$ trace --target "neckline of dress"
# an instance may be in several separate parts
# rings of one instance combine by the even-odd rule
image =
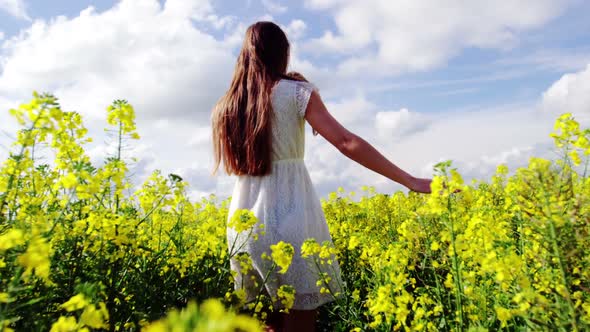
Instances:
[[[303,81],[299,81],[291,79],[285,78],[280,78],[277,82],[273,87],[273,89],[277,87],[279,84],[284,83],[293,83],[295,84]]]

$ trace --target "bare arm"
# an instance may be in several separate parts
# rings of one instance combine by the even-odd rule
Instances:
[[[305,118],[312,127],[316,131],[333,145],[346,156],[367,168],[403,185],[411,190],[424,193],[430,193],[430,179],[424,179],[416,178],[398,167],[386,158],[370,144],[360,137],[349,131],[345,128],[329,113],[317,92],[313,91],[306,109]]]

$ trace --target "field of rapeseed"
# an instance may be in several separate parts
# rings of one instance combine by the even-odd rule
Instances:
[[[245,266],[251,261],[225,240],[228,200],[219,201],[214,195],[194,203],[186,196],[187,183],[174,174],[165,176],[156,170],[136,191],[131,188],[126,159],[120,147],[123,139],[138,139],[132,106],[120,99],[107,108],[109,126],[119,143],[119,150],[102,165],[92,165],[83,145],[90,141],[79,113],[62,111],[54,96],[35,94],[31,102],[10,111],[22,126],[9,158],[0,167],[0,331],[259,331],[270,302],[264,294],[246,306],[240,289],[235,290],[228,259],[236,254]],[[358,203],[340,189],[322,203],[334,240],[334,247],[308,240],[300,249],[281,242],[269,249],[267,257],[279,271],[288,268],[292,255],[303,254],[318,271],[318,283],[331,292],[322,270],[326,262],[338,258],[344,278],[343,294],[333,294],[337,300],[321,310],[320,327],[327,331],[456,330],[484,331],[507,330],[581,331],[590,329],[590,180],[585,172],[590,152],[590,130],[584,129],[567,113],[557,119],[553,137],[561,159],[554,161],[531,157],[528,167],[516,170],[512,176],[502,164],[490,181],[464,183],[459,173],[447,163],[437,164],[431,195],[398,192],[390,195],[376,193],[373,188],[364,188]],[[265,236],[250,213],[242,211],[231,218],[229,226],[253,236]],[[284,286],[276,296],[288,308],[294,290]],[[37,155],[50,151],[53,159],[47,164]]]

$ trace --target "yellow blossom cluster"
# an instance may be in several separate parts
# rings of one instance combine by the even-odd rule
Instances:
[[[280,267],[279,273],[286,273],[291,263],[294,253],[294,249],[292,245],[288,243],[283,242],[282,240],[277,243],[270,246],[271,252],[271,257],[278,267]]]
[[[371,188],[362,188],[366,193],[355,203],[352,194],[335,193],[322,203],[333,236],[347,289],[347,300],[338,302],[339,314],[351,323],[346,326],[352,330],[423,330],[428,331],[473,329],[492,330],[502,329],[565,330],[582,331],[590,328],[590,318],[586,308],[590,307],[590,181],[582,165],[587,165],[590,130],[582,129],[569,113],[557,118],[555,139],[557,148],[565,152],[562,159],[554,161],[532,157],[528,166],[516,170],[511,177],[506,165],[499,165],[490,182],[473,180],[471,184],[466,184],[457,170],[447,161],[436,165],[437,174],[432,183],[432,195],[394,193],[390,195],[378,194]],[[301,251],[309,255],[319,255],[318,245],[308,242]]]
[[[245,315],[237,315],[232,312],[228,312],[220,301],[215,299],[210,299],[198,306],[193,302],[189,302],[186,308],[180,311],[176,310],[172,310],[165,318],[152,323],[144,327],[141,331],[146,332],[231,332],[235,331],[248,332],[262,332],[262,327],[259,321]]]
[[[282,285],[275,294],[265,300],[263,279],[253,283],[261,291],[254,301],[246,298],[246,290],[235,284],[229,261],[234,257],[244,273],[253,272],[252,258],[241,252],[239,245],[227,243],[227,227],[255,239],[266,234],[251,211],[241,210],[228,217],[230,199],[220,201],[213,195],[194,202],[187,197],[188,184],[177,175],[155,171],[138,187],[131,186],[128,157],[122,146],[101,165],[93,165],[83,147],[90,139],[78,113],[63,111],[52,94],[34,94],[32,101],[10,111],[22,126],[8,158],[0,165],[0,331],[50,330],[55,331],[259,331],[272,302],[280,302],[284,311],[290,310],[298,294],[291,285]],[[438,163],[430,195],[407,193],[380,194],[372,187],[362,187],[360,194],[339,189],[321,202],[334,243],[306,240],[300,248],[281,241],[269,247],[265,257],[278,272],[286,273],[295,255],[302,255],[317,272],[317,284],[323,296],[333,296],[335,301],[320,311],[319,329],[334,331],[562,330],[581,331],[590,330],[590,179],[585,170],[590,152],[590,131],[582,128],[569,113],[557,118],[554,137],[561,159],[530,158],[529,165],[512,171],[500,164],[490,180],[466,183],[450,162]],[[120,99],[107,108],[108,122],[117,142],[137,138],[133,106]],[[333,291],[332,264],[338,260],[343,282],[338,293]],[[251,314],[254,318],[234,313],[239,311]]]
[[[104,302],[100,302],[97,306],[89,302],[83,294],[77,294],[61,305],[59,307],[70,313],[74,312],[81,311],[79,319],[73,316],[60,316],[56,322],[52,324],[50,332],[89,331],[92,329],[108,329],[108,324],[107,323],[109,315]]]
[[[107,108],[108,122],[112,127],[118,147],[116,155],[108,156],[102,166],[91,164],[83,145],[91,141],[78,113],[63,111],[53,95],[35,93],[32,101],[10,111],[22,126],[9,157],[0,167],[0,329],[62,331],[92,329],[138,330],[149,322],[161,318],[170,307],[187,305],[189,299],[200,302],[212,297],[222,298],[226,292],[234,292],[228,259],[235,252],[229,252],[226,240],[227,201],[218,203],[214,194],[197,202],[189,200],[186,190],[188,184],[175,174],[164,176],[155,170],[140,187],[132,188],[126,152],[121,143],[126,139],[137,138],[133,108],[125,100],[117,100]],[[247,229],[256,218],[242,218],[241,229]],[[63,316],[63,310],[79,315]]]

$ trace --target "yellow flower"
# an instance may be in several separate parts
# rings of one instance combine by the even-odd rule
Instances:
[[[201,311],[211,319],[219,319],[223,317],[225,313],[225,309],[221,302],[220,302],[216,300],[209,299],[209,300],[204,301],[201,306]]]
[[[257,217],[254,214],[251,210],[245,209],[237,209],[232,216],[228,223],[229,227],[234,229],[238,232],[240,232],[251,229],[258,221]]]
[[[10,296],[9,294],[4,292],[0,292],[0,303],[6,303],[10,302]]]
[[[437,251],[440,247],[439,243],[436,241],[434,241],[432,242],[430,247],[432,251]]]
[[[194,302],[190,302],[184,309],[180,310],[175,309],[169,312],[167,316],[142,328],[142,332],[162,332],[181,331],[204,332],[227,332],[234,331],[257,332],[263,332],[260,323],[253,318],[243,315],[236,315],[234,312],[226,311],[222,303],[215,299],[207,299],[199,308]]]
[[[447,274],[446,278],[444,282],[444,286],[450,289],[452,289],[454,285],[453,276],[451,273],[447,273]]]
[[[501,326],[504,327],[507,325],[507,321],[511,319],[512,318],[512,314],[510,310],[502,307],[495,307],[495,310],[498,318],[501,322]]]
[[[320,246],[315,239],[311,238],[310,239],[306,239],[303,243],[301,249],[301,253],[304,258],[318,254],[321,251]]]
[[[248,254],[244,253],[238,253],[235,258],[239,262],[240,268],[242,274],[246,275],[253,269],[251,257]]]
[[[291,263],[294,253],[294,249],[291,244],[281,241],[276,244],[270,246],[271,252],[271,256],[273,260],[280,268],[279,273],[286,273]]]
[[[350,237],[348,246],[348,250],[352,250],[356,248],[360,243],[358,237],[353,235],[353,236]]]
[[[50,332],[64,332],[77,331],[77,329],[78,325],[75,317],[66,317],[60,316],[62,317],[59,317],[57,322],[53,323]]]
[[[26,251],[17,258],[18,263],[26,269],[23,275],[26,278],[33,274],[43,279],[47,282],[50,282],[49,278],[51,246],[42,236],[35,236],[30,242]]]
[[[392,290],[391,285],[386,285],[378,287],[376,296],[371,296],[367,303],[369,312],[373,317],[374,321],[372,327],[377,327],[382,321],[381,313],[387,318],[387,321],[390,321],[395,311],[395,306],[392,302]]]
[[[278,290],[277,292],[277,296],[279,300],[280,300],[284,307],[284,311],[288,313],[290,308],[293,306],[295,298],[295,291],[294,287],[287,285],[281,285]]]
[[[145,332],[168,332],[170,331],[168,327],[168,325],[166,321],[156,321],[145,327],[140,331]]]
[[[64,309],[69,312],[81,309],[86,307],[89,303],[85,298],[83,294],[77,294],[69,299],[67,302],[63,303],[60,307]]]
[[[11,228],[5,233],[0,236],[0,251],[7,250],[25,243],[24,235],[22,230],[18,229]]]
[[[113,104],[107,107],[108,116],[107,114],[107,122],[111,125],[120,125],[123,134],[128,134],[135,139],[139,139],[139,136],[136,131],[135,116],[134,108],[125,100],[116,100]]]
[[[573,150],[569,152],[569,155],[572,160],[572,161],[576,166],[580,165],[582,161],[577,150]]]
[[[78,182],[76,175],[72,173],[69,173],[61,179],[61,182],[64,188],[69,189],[75,187]]]
[[[101,303],[103,308],[98,309],[93,305],[87,305],[82,313],[80,317],[80,322],[83,324],[92,328],[99,329],[103,328],[107,330],[108,326],[105,321],[108,317],[108,312],[105,306]]]

